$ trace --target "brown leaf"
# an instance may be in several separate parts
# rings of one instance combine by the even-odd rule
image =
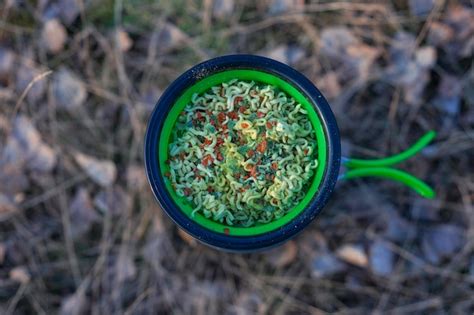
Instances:
[[[290,240],[283,245],[269,251],[266,256],[266,260],[275,268],[282,268],[287,266],[294,262],[297,256],[298,251],[298,247],[294,241]]]
[[[234,12],[235,4],[234,0],[214,0],[213,2],[213,6],[212,10],[213,14],[216,18],[221,19],[223,20],[232,16]]]
[[[336,98],[340,93],[341,91],[341,87],[336,73],[331,71],[327,73],[321,77],[317,81],[317,85],[318,87],[327,98],[332,99]]]
[[[128,167],[126,176],[128,188],[134,191],[139,191],[144,188],[147,184],[147,181],[143,166],[133,165],[132,165]]]
[[[346,265],[340,261],[337,257],[330,253],[324,253],[326,254],[317,255],[313,260],[311,264],[312,270],[312,275],[317,278],[330,276],[342,272],[346,269]]]
[[[70,217],[71,223],[71,235],[73,239],[74,239],[82,235],[88,231],[93,223],[99,221],[100,217],[92,205],[92,201],[89,194],[87,190],[81,187],[76,193],[74,198],[69,207]]]
[[[119,283],[123,283],[123,282],[134,278],[135,277],[137,272],[135,264],[133,260],[133,258],[129,252],[129,250],[123,250],[120,254],[116,263],[116,269],[117,279]]]
[[[27,284],[30,280],[30,276],[27,269],[25,267],[21,266],[17,266],[10,270],[9,275],[11,279],[22,284]]]
[[[346,52],[347,47],[354,44],[358,44],[360,42],[358,40],[348,28],[344,27],[329,27],[322,30],[321,36],[321,53],[326,55],[330,57],[334,57],[338,58],[343,56]]]
[[[1,193],[0,194],[0,221],[3,216],[8,215],[17,211],[19,211],[18,210],[13,200],[7,196]]]
[[[378,275],[384,276],[388,276],[393,272],[394,266],[394,254],[386,242],[382,240],[377,240],[370,246],[370,264],[372,272]]]
[[[84,290],[78,289],[74,294],[69,296],[62,301],[60,310],[59,314],[64,315],[79,315],[84,313],[86,306],[87,302],[88,303]]]
[[[9,81],[13,68],[15,59],[15,57],[14,53],[10,50],[6,48],[0,47],[0,80],[5,81]]]
[[[26,190],[29,186],[29,182],[28,177],[24,174],[24,170],[16,165],[9,164],[5,164],[0,166],[0,190],[1,192],[10,196],[13,196],[18,193]]]
[[[299,62],[305,55],[305,51],[300,47],[294,45],[288,46],[290,45],[280,45],[262,53],[263,55],[281,62],[286,64],[293,65]]]
[[[368,259],[362,247],[358,245],[344,245],[337,250],[336,255],[341,259],[351,264],[361,267],[367,267],[368,263]]]
[[[128,34],[128,33],[121,29],[118,29],[115,33],[116,39],[119,49],[123,52],[130,50],[133,45],[133,41]]]
[[[29,84],[36,77],[40,75],[44,72],[40,69],[29,63],[24,63],[17,69],[16,74],[16,90],[19,94],[23,93]],[[47,85],[45,80],[38,80],[33,84],[26,97],[29,103],[38,103],[42,98],[45,93]]]
[[[112,161],[106,160],[99,160],[91,156],[86,155],[79,152],[75,154],[75,158],[77,162],[94,182],[98,184],[103,187],[107,187],[113,184],[115,180],[116,176],[116,169],[115,165]]]
[[[428,42],[436,46],[440,46],[444,45],[453,39],[454,35],[454,30],[449,26],[443,23],[434,21],[431,25],[429,29],[428,38]]]
[[[188,36],[180,29],[176,26],[170,23],[165,23],[163,27],[156,33],[152,35],[155,39],[158,47],[157,47],[160,52],[164,52],[176,47],[184,41]]]
[[[84,84],[81,79],[69,69],[64,67],[54,73],[52,85],[52,93],[54,97],[55,102],[58,107],[69,110],[73,110],[83,105],[84,101],[86,100],[87,94]]]
[[[431,46],[425,46],[418,49],[417,49],[415,53],[415,57],[416,63],[424,68],[431,68],[435,65],[437,57],[437,54],[435,48]]]
[[[13,147],[9,150],[9,154],[13,155],[10,159],[16,157],[26,156],[26,162],[29,169],[44,172],[49,172],[55,167],[57,160],[57,156],[54,150],[45,143],[43,142],[39,133],[31,121],[26,116],[19,116],[14,120],[13,132],[12,134],[15,139],[9,144]],[[17,141],[20,147],[16,147],[15,141]]]
[[[126,214],[130,210],[132,201],[127,191],[126,191],[119,186],[115,186],[106,190],[102,190],[94,197],[94,205],[101,211],[105,213],[110,213],[117,216]]]
[[[41,37],[42,43],[45,48],[51,53],[56,54],[62,51],[66,42],[67,38],[67,34],[66,30],[59,20],[55,19],[51,19],[46,21],[43,27]]]

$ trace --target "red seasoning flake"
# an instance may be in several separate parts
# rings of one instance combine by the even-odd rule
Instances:
[[[172,176],[171,175],[169,171],[168,171],[163,175],[168,178]]]
[[[309,149],[306,148],[304,151],[304,154],[307,155],[308,155]]]
[[[217,118],[220,123],[223,123],[224,122],[226,118],[226,114],[224,112],[220,112],[217,117]]]
[[[257,168],[255,164],[250,171],[250,176],[255,177],[257,176]]]
[[[179,154],[179,158],[182,160],[184,160],[185,156],[185,154],[186,153],[182,152]]]
[[[267,142],[268,141],[264,140],[258,144],[256,150],[261,153],[264,153],[266,150],[267,146]]]
[[[228,130],[228,126],[226,125],[222,125],[221,127],[223,131],[224,131]]]
[[[204,143],[204,145],[210,145],[212,142],[212,140],[208,138],[205,138]]]
[[[254,156],[255,152],[253,150],[249,150],[247,153],[247,156],[250,158]]]
[[[257,117],[260,118],[264,117],[266,115],[262,112],[258,111],[257,113]]]
[[[243,106],[239,108],[239,112],[242,113],[243,113],[248,109],[244,106]]]
[[[272,127],[272,126],[271,122],[266,122],[266,125],[267,129],[271,129]]]
[[[215,190],[211,187],[208,187],[207,190],[210,194],[211,193]]]
[[[239,103],[244,99],[242,97],[238,96],[234,98],[234,105]]]
[[[217,154],[217,160],[222,161],[223,161],[224,158],[223,157],[221,153],[219,151]]]
[[[202,164],[203,166],[207,166],[211,164],[212,164],[213,160],[212,156],[208,155],[206,155],[202,160]]]
[[[192,190],[189,188],[184,188],[183,191],[184,195],[187,196],[191,195],[192,194]]]
[[[222,138],[218,137],[216,141],[216,146],[221,146],[224,142],[224,140]]]
[[[233,111],[231,112],[230,112],[227,114],[229,118],[234,120],[238,119],[238,115],[237,112]]]
[[[244,122],[244,123],[241,124],[241,127],[245,129],[250,127],[250,125],[249,124]]]
[[[273,162],[271,166],[273,170],[277,170],[278,168],[278,164],[275,162]]]

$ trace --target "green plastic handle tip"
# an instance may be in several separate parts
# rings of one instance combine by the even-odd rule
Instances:
[[[419,179],[403,171],[396,169],[384,167],[380,167],[376,168],[367,168],[355,169],[347,171],[342,177],[344,179],[349,179],[361,177],[370,177],[368,176],[379,177],[389,179],[400,182],[413,189],[419,194],[424,197],[429,199],[433,199],[435,197],[435,193],[433,189],[425,183]]]
[[[416,143],[406,150],[396,155],[385,158],[379,159],[373,159],[369,160],[361,159],[355,159],[351,158],[346,161],[345,165],[350,168],[375,167],[384,167],[394,165],[406,160],[412,157],[419,152],[424,148],[433,140],[436,135],[436,131],[429,131],[419,139]]]

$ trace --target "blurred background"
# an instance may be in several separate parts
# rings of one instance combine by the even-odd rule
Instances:
[[[349,2],[289,0],[242,1],[230,0],[176,1],[2,0],[0,9],[0,314],[296,314],[437,314],[474,312],[474,77],[473,73],[474,15],[471,1],[408,0]],[[356,180],[339,185],[328,207],[301,235],[284,245],[267,252],[242,255],[223,253],[199,244],[174,226],[158,207],[147,184],[143,166],[143,139],[148,117],[163,90],[182,72],[202,60],[229,53],[250,53],[268,56],[295,67],[313,81],[329,100],[341,130],[344,156],[381,157],[399,152],[416,141],[425,132],[432,129],[438,132],[437,140],[416,157],[403,164],[402,168],[425,180],[437,190],[437,199],[425,200],[398,184],[378,179]]]

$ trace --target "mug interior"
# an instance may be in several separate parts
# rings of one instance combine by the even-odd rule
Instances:
[[[318,192],[327,166],[327,142],[322,123],[314,105],[307,99],[299,89],[282,78],[264,71],[237,69],[239,70],[228,70],[205,76],[187,89],[177,98],[166,117],[157,143],[159,155],[157,156],[162,176],[167,192],[179,209],[195,222],[205,228],[215,232],[231,236],[252,236],[266,233],[277,229],[289,223],[303,211]],[[294,99],[307,111],[309,119],[313,126],[317,145],[318,166],[305,196],[300,203],[291,209],[282,217],[268,223],[258,223],[250,227],[231,226],[217,222],[198,213],[193,216],[191,214],[193,210],[191,203],[184,198],[177,195],[172,187],[169,179],[164,176],[169,170],[169,166],[166,162],[168,154],[172,131],[180,114],[191,101],[192,95],[196,93],[200,94],[219,84],[232,80],[236,79],[271,85],[278,88]]]

